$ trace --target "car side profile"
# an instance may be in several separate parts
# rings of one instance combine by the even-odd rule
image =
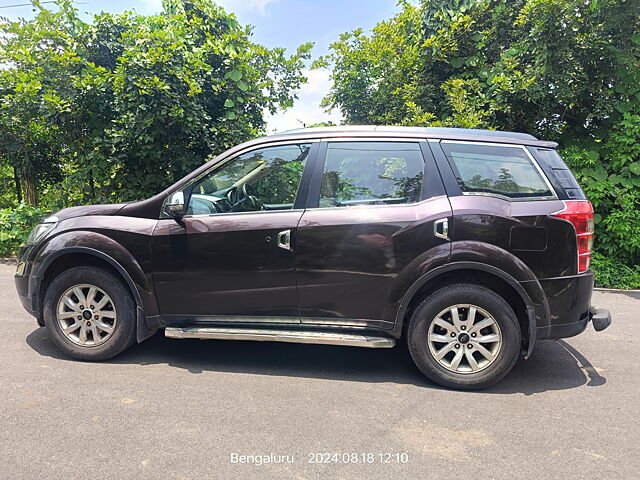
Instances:
[[[167,337],[295,342],[388,348],[405,341],[418,368],[431,380],[445,386],[463,389],[483,388],[505,377],[520,355],[528,358],[538,340],[565,338],[581,333],[591,323],[598,332],[611,324],[610,312],[591,307],[593,273],[588,269],[593,242],[593,209],[556,150],[557,145],[526,134],[468,129],[346,126],[295,130],[246,142],[225,152],[154,197],[139,202],[66,208],[42,220],[20,250],[15,281],[22,304],[48,332],[55,344],[69,356],[85,360],[107,360],[163,328]]]

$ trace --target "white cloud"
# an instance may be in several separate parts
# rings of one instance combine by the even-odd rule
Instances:
[[[4,46],[5,44],[5,40],[9,41],[8,40],[12,37],[14,37],[17,35],[3,32],[0,32],[0,48]],[[14,63],[10,61],[6,62],[4,62],[0,63],[0,70],[5,70],[10,68],[14,66]]]
[[[257,13],[263,16],[268,16],[269,12],[267,7],[271,4],[276,3],[280,0],[212,0],[216,3],[224,8],[227,12],[238,13]],[[156,13],[162,11],[162,0],[140,0],[144,7],[145,11],[152,13]]]
[[[269,13],[267,8],[270,4],[278,2],[280,0],[214,0],[214,2],[224,7],[227,11],[235,13],[242,12],[256,12],[266,17]]]
[[[285,111],[278,112],[274,115],[266,114],[267,128],[267,132],[272,133],[302,127],[320,122],[329,121],[339,124],[342,118],[338,111],[327,112],[319,106],[322,99],[329,91],[331,85],[330,74],[329,70],[322,69],[316,70],[307,70],[303,71],[304,75],[308,78],[308,82],[302,86],[298,93],[298,98],[295,102],[293,107]]]
[[[141,3],[143,7],[143,11],[147,13],[158,13],[162,11],[163,9],[162,4],[162,0],[141,0]]]

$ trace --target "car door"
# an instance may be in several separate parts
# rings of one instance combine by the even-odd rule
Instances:
[[[402,273],[411,265],[447,242],[445,227],[452,211],[427,142],[407,139],[374,140],[337,139],[323,142],[319,151],[307,208],[296,231],[296,267],[302,323],[333,324],[389,328],[393,327],[399,300],[393,293],[403,281]],[[437,254],[444,263],[450,250],[445,244]]]
[[[154,280],[161,314],[166,323],[201,322],[263,322],[300,323],[295,278],[295,258],[291,246],[291,239],[302,215],[311,173],[310,163],[318,146],[317,142],[298,142],[256,147],[219,164],[192,182],[184,191],[188,202],[187,212],[180,224],[172,219],[160,219],[153,241]]]

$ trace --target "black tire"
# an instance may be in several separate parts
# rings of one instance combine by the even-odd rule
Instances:
[[[52,281],[47,290],[44,299],[43,309],[45,324],[50,337],[59,349],[69,356],[77,359],[91,361],[100,361],[114,357],[132,345],[136,339],[136,305],[128,288],[121,280],[103,269],[91,266],[78,266],[65,271],[60,274]],[[56,310],[59,300],[68,289],[78,284],[88,284],[96,286],[102,290],[111,298],[117,313],[117,320],[113,332],[103,343],[96,345],[82,346],[73,342],[63,333],[62,328],[57,319]]]
[[[510,306],[500,295],[484,287],[470,284],[460,284],[447,286],[434,292],[421,302],[412,315],[408,329],[407,340],[410,353],[415,363],[425,376],[443,386],[456,389],[470,390],[484,388],[501,380],[513,367],[519,355],[521,346],[521,332],[517,318]],[[469,304],[482,308],[494,318],[500,329],[502,344],[493,362],[480,371],[465,373],[454,372],[440,364],[432,354],[427,340],[429,329],[439,313],[448,308],[460,304]]]

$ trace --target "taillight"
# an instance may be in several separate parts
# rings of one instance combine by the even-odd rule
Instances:
[[[564,201],[565,209],[553,214],[552,216],[570,221],[573,225],[576,231],[578,252],[578,273],[584,273],[589,267],[593,246],[594,224],[594,213],[593,208],[590,202],[585,200],[578,200],[574,201]]]

